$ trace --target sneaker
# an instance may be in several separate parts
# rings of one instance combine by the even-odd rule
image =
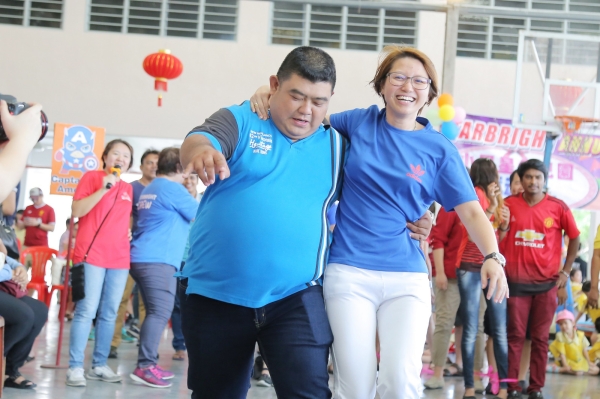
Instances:
[[[445,382],[443,378],[433,377],[429,378],[424,384],[425,388],[428,389],[440,389],[444,388]]]
[[[114,372],[109,366],[106,365],[102,366],[97,366],[90,369],[86,375],[87,378],[91,380],[99,380],[114,383],[122,381],[122,377]]]
[[[131,325],[127,330],[127,334],[128,334],[134,338],[138,339],[139,340],[140,331],[137,326],[133,325]]]
[[[174,378],[174,373],[170,371],[163,369],[160,366],[156,365],[154,367],[159,374],[162,379],[166,380]]]
[[[521,399],[522,397],[522,396],[521,392],[514,390],[516,391],[510,391],[508,394],[507,398],[510,399]]]
[[[122,335],[121,339],[123,343],[132,343],[136,342],[136,339],[130,335],[128,333],[126,329],[124,328],[122,328]]]
[[[119,358],[118,357],[117,348],[113,346],[111,346],[110,351],[108,357],[108,358],[113,359]]]
[[[86,379],[84,375],[84,371],[83,368],[69,368],[67,372],[67,378],[66,385],[70,386],[79,387],[86,387]]]
[[[273,384],[270,376],[265,374],[261,374],[258,380],[257,385],[257,386],[266,387],[273,387]]]
[[[543,399],[543,396],[541,392],[532,392],[528,395],[528,399]]]
[[[171,383],[161,378],[155,366],[153,366],[143,369],[137,366],[133,373],[130,374],[130,378],[135,381],[142,384],[152,387],[157,388],[167,388],[171,386]]]

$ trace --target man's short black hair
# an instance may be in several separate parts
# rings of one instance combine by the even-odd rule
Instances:
[[[16,213],[17,214],[22,214],[20,215],[24,214],[24,210],[23,209],[19,209]]]
[[[518,175],[518,170],[513,171],[510,175],[509,180],[509,185],[512,185],[512,183],[514,179],[515,176]]]
[[[570,273],[570,277],[574,277],[578,270],[579,272],[580,270],[579,268],[573,268]]]
[[[296,74],[303,78],[315,83],[320,82],[329,82],[332,87],[332,91],[335,86],[336,80],[336,71],[334,62],[330,55],[318,48],[305,46],[294,48],[286,57],[276,73],[280,83],[290,78],[292,74]]]
[[[547,179],[548,171],[543,162],[537,159],[530,159],[520,164],[517,170],[518,175],[522,181],[524,175],[527,170],[533,169],[537,170],[543,173],[545,182]]]
[[[144,161],[145,158],[149,155],[159,155],[159,151],[155,149],[151,148],[145,151],[141,157],[141,165],[143,165]]]
[[[70,225],[71,218],[67,218],[66,221],[66,223],[67,229]]]
[[[582,285],[582,292],[587,294],[588,293],[590,292],[591,288],[591,281],[587,280],[589,281],[584,281]]]

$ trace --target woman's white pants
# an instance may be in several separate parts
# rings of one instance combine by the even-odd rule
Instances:
[[[431,309],[431,300],[428,276],[424,273],[374,271],[333,263],[326,268],[324,280],[324,295],[328,317],[333,333],[334,399],[373,399],[377,390],[381,399],[416,399],[420,397],[421,387],[420,373],[422,368],[421,356],[423,352]],[[378,376],[375,344],[377,331],[380,339],[380,361]]]

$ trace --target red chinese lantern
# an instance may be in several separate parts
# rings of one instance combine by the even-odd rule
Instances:
[[[155,78],[155,90],[167,92],[167,80],[177,78],[183,72],[183,66],[180,60],[176,57],[170,54],[170,50],[163,49],[156,53],[149,55],[144,59],[143,66],[146,73]],[[162,94],[159,94],[158,99],[158,106],[162,106]]]

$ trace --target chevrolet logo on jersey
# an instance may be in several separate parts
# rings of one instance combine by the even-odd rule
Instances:
[[[522,239],[523,241],[516,240],[514,245],[520,246],[524,246],[536,248],[544,248],[545,244],[541,243],[537,243],[534,241],[540,241],[544,239],[545,235],[541,233],[539,233],[534,230],[523,230],[517,232],[515,236],[516,239]]]

